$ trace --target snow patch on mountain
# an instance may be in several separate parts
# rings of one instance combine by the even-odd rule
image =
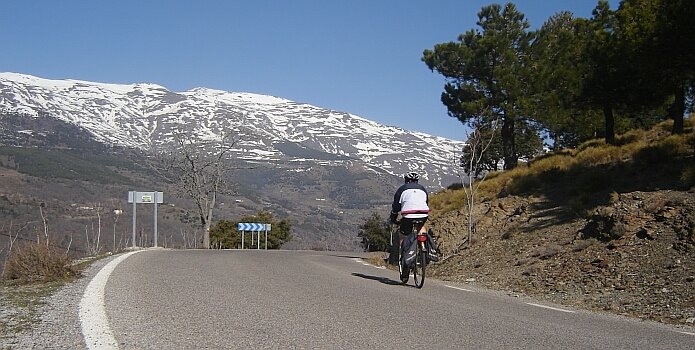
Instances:
[[[25,114],[29,117],[44,113],[87,130],[98,141],[106,144],[150,150],[171,146],[177,134],[186,134],[202,145],[217,142],[230,133],[238,140],[232,154],[235,158],[264,162],[282,160],[312,159],[299,157],[288,157],[276,144],[289,142],[314,151],[363,161],[371,166],[396,175],[409,171],[418,171],[431,185],[445,186],[455,181],[454,155],[462,148],[463,142],[380,124],[352,114],[318,107],[273,96],[239,92],[229,92],[201,87],[182,92],[173,92],[159,85],[149,83],[127,84],[111,84],[72,80],[52,80],[16,73],[0,73],[0,111]]]

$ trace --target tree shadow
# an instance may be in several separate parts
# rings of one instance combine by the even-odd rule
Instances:
[[[394,280],[384,277],[375,276],[367,275],[360,273],[352,273],[352,275],[358,277],[370,280],[372,280],[380,282],[384,284],[391,285],[400,285],[403,284],[399,281]]]
[[[532,204],[534,223],[534,228],[543,228],[567,222],[577,218],[577,216],[601,206],[610,205],[613,193],[629,193],[634,191],[687,190],[692,184],[683,182],[680,177],[693,163],[693,156],[673,158],[648,148],[633,155],[633,160],[596,165],[577,164],[566,170],[552,168],[541,173],[527,176],[512,180],[509,187],[503,191],[507,194],[522,195],[540,194],[547,200]]]
[[[530,204],[532,214],[531,214],[528,221],[533,221],[533,224],[529,224],[528,227],[535,230],[539,230],[568,222],[575,218],[576,218],[576,213],[556,201],[548,200]]]

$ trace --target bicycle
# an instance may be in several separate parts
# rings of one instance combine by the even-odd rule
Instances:
[[[402,255],[403,247],[401,246],[399,250],[399,256],[398,265],[402,283],[407,284],[409,277],[409,273],[412,272],[415,286],[417,289],[423,288],[426,274],[427,256],[427,234],[423,232],[420,232],[425,222],[425,219],[416,219],[412,221],[412,231],[403,242],[409,241],[408,237],[412,237],[414,235],[416,242],[417,240],[415,255],[415,259],[411,266],[405,267],[403,266]],[[404,273],[404,269],[410,270]]]

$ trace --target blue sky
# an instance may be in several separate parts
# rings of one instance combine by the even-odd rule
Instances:
[[[423,50],[433,48],[436,43],[455,41],[459,34],[476,27],[477,14],[482,7],[495,1],[461,0],[456,1],[392,0],[276,0],[188,0],[82,0],[13,0],[0,2],[0,29],[2,52],[0,56],[0,71],[22,73],[50,79],[75,79],[111,83],[156,83],[174,91],[183,91],[197,87],[272,95],[318,106],[352,113],[377,122],[459,140],[465,140],[465,127],[449,115],[439,99],[445,82],[442,76],[429,70],[421,60]],[[590,17],[597,0],[520,0],[514,2],[527,17],[532,28],[539,28],[548,17],[562,10],[569,10],[579,17]],[[614,9],[619,1],[612,0],[611,4]]]

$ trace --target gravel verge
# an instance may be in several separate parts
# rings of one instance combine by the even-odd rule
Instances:
[[[82,349],[86,347],[82,336],[79,318],[79,304],[87,285],[103,266],[114,258],[109,257],[93,261],[82,273],[82,276],[76,280],[61,287],[50,295],[42,298],[42,305],[38,306],[35,312],[39,321],[31,325],[29,330],[17,332],[9,332],[5,338],[0,339],[0,349]],[[26,313],[21,307],[3,302],[3,317],[9,317]]]

